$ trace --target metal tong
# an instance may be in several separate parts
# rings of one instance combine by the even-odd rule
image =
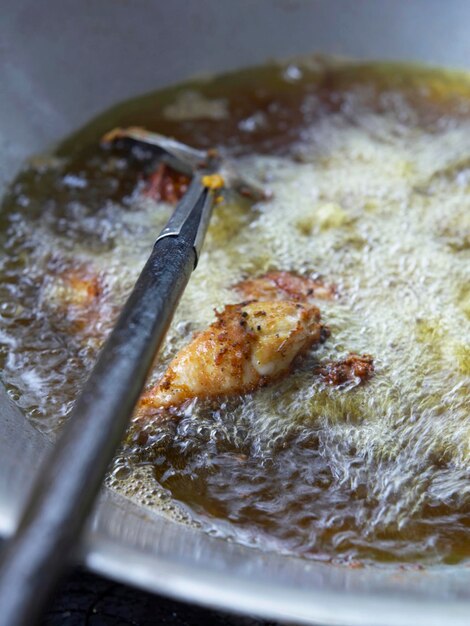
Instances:
[[[237,175],[236,170],[215,151],[197,150],[172,139],[136,128],[126,130],[116,129],[103,138],[108,143],[122,137],[154,146],[162,159],[176,169],[193,177],[189,188],[155,242],[152,252],[99,356],[95,366],[83,389],[57,442],[41,466],[15,535],[5,546],[0,566],[0,626],[30,626],[34,624],[69,561],[101,486],[110,462],[122,439],[157,352],[160,347],[180,298],[197,263],[209,222],[215,195],[221,187],[231,187],[256,200],[264,197],[264,192],[256,185]]]

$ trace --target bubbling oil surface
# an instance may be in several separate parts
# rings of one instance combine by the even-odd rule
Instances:
[[[318,303],[333,334],[325,344],[311,353],[287,379],[247,396],[213,401],[196,401],[163,424],[134,423],[108,477],[108,485],[134,499],[218,535],[255,546],[316,559],[371,562],[456,563],[470,558],[470,422],[468,404],[470,369],[470,149],[470,81],[466,75],[401,66],[341,64],[308,60],[251,70],[205,82],[179,86],[117,107],[65,142],[54,156],[36,160],[14,181],[1,213],[4,252],[1,261],[0,357],[7,390],[39,428],[53,436],[62,423],[158,233],[172,208],[142,195],[142,176],[155,166],[152,153],[140,147],[99,148],[97,137],[114,125],[142,125],[202,147],[217,145],[233,155],[240,169],[258,177],[272,192],[272,199],[253,206],[229,194],[215,210],[200,263],[184,295],[152,377],[155,381],[181,346],[213,320],[213,309],[237,300],[230,286],[245,277],[276,269],[319,274],[338,287],[338,299]],[[71,324],[56,287],[60,273],[80,263],[99,276],[102,286],[99,314]],[[328,388],[315,373],[316,366],[354,351],[374,355],[376,376],[364,386]]]

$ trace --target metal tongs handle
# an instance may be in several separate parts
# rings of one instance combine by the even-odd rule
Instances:
[[[110,462],[124,435],[130,416],[142,390],[153,361],[168,328],[177,305],[195,266],[210,215],[213,193],[203,182],[203,177],[196,173],[188,191],[158,239],[113,330],[110,335],[57,443],[42,465],[16,534],[6,547],[0,569],[0,626],[30,626],[34,624],[69,560],[101,486]]]

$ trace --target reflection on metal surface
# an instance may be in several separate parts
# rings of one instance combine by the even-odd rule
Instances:
[[[209,536],[196,530],[144,512],[123,497],[107,492],[94,516],[86,542],[84,561],[95,570],[138,585],[150,590],[157,590],[174,597],[220,608],[236,608],[241,612],[314,624],[382,625],[441,626],[444,614],[448,624],[463,625],[468,623],[470,573],[457,568],[437,568],[424,571],[399,571],[395,569],[371,569],[354,570],[253,550]]]
[[[0,478],[0,535],[7,536],[12,533],[16,525],[22,505],[25,500],[36,470],[43,455],[49,445],[48,440],[31,426],[26,420],[20,410],[9,398],[3,385],[0,382],[0,461],[1,465]]]
[[[11,176],[21,159],[84,122],[90,115],[113,102],[184,77],[204,66],[213,71],[259,61],[274,54],[280,56],[314,49],[375,58],[409,58],[468,66],[470,39],[466,36],[470,5],[462,0],[450,0],[445,6],[438,0],[420,0],[404,3],[387,0],[344,1],[340,13],[336,4],[328,0],[306,3],[261,1],[252,5],[249,24],[236,3],[227,0],[201,3],[197,14],[199,29],[193,29],[194,12],[184,0],[162,3],[142,1],[138,13],[131,4],[108,1],[91,4],[85,13],[80,3],[47,2],[48,10],[30,0],[5,0],[2,17],[5,63],[4,99],[0,108],[2,181]],[[132,583],[193,601],[309,623],[438,626],[444,624],[467,625],[470,607],[470,569],[444,567],[423,571],[347,570],[251,550],[216,539],[142,511],[123,498],[106,492],[96,510],[81,555],[92,568]],[[0,534],[11,532],[31,477],[47,442],[25,422],[19,410],[11,404],[2,388],[0,394]],[[81,60],[78,71],[87,72],[86,90],[79,72],[65,75],[62,69],[74,65],[79,52]],[[198,46],[202,32],[220,54],[209,54],[207,46]],[[174,53],[156,72],[156,60],[171,47]],[[111,58],[117,71],[108,71],[103,89],[103,69]],[[260,28],[270,11],[269,29]],[[137,39],[146,45],[131,45]]]
[[[213,537],[140,508],[129,500],[106,489],[90,521],[79,557],[94,570],[153,591],[219,608],[235,608],[241,612],[311,623],[387,626],[441,626],[444,616],[447,624],[466,626],[470,607],[470,569],[442,567],[421,571],[369,568],[355,570],[254,550]],[[48,442],[28,424],[1,387],[0,453],[3,461],[10,461],[0,475],[0,531],[4,536],[12,531],[31,479],[31,474]],[[30,464],[19,463],[20,458],[30,458]]]

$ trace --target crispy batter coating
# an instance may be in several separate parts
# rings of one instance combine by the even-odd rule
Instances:
[[[264,386],[288,373],[296,357],[321,338],[320,311],[314,306],[291,301],[252,302],[226,306],[222,312],[216,314],[218,319],[205,330],[195,335],[192,341],[176,355],[159,383],[147,392],[141,401],[141,407],[164,408],[175,406],[196,397],[202,398],[230,394],[243,394]]]
[[[342,386],[351,383],[361,384],[367,381],[373,376],[374,368],[373,357],[367,354],[359,355],[351,352],[345,359],[329,363],[320,368],[318,372],[325,383],[334,386]]]
[[[239,294],[248,299],[265,300],[294,300],[300,302],[306,302],[314,298],[330,300],[336,295],[336,290],[334,286],[325,284],[321,279],[315,279],[304,277],[292,272],[282,271],[273,271],[256,278],[250,278],[236,284],[234,288]]]

